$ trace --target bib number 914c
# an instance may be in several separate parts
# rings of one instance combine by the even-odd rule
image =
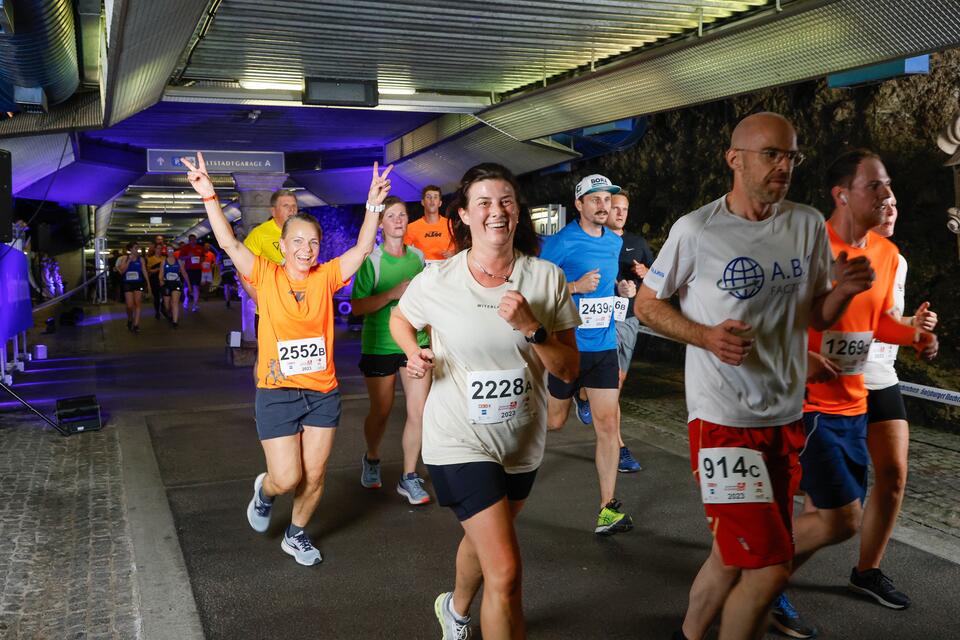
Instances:
[[[702,501],[706,504],[729,504],[759,502],[764,503],[773,502],[772,489],[767,469],[761,453],[752,449],[733,447],[716,447],[699,450],[698,464]]]

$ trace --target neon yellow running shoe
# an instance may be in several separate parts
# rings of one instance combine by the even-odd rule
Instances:
[[[621,504],[617,499],[613,499],[600,510],[595,531],[596,535],[601,535],[608,536],[617,533],[629,531],[633,528],[633,522],[631,517],[621,511]]]

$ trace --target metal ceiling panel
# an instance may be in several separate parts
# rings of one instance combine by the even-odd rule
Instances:
[[[731,18],[744,11],[768,4],[768,0],[526,0],[459,1],[443,0],[273,0],[227,0],[218,6],[212,23],[185,62],[183,80],[247,80],[300,82],[304,76],[374,79],[384,86],[459,92],[506,92],[616,56],[649,44]]]
[[[10,151],[13,177],[12,186],[13,195],[21,197],[21,192],[32,184],[55,172],[60,168],[73,162],[75,158],[73,146],[68,133],[4,139],[0,140],[0,148]]]
[[[900,0],[839,0],[831,2],[811,0],[792,3],[784,12],[749,20],[698,39],[692,36],[686,42],[667,45],[595,73],[510,100],[477,114],[483,121],[523,140],[613,120],[684,107],[765,88],[803,81],[840,71],[960,45],[960,0],[926,0],[917,3]]]
[[[494,162],[502,164],[518,175],[579,158],[578,152],[546,140],[520,141],[492,128],[481,125],[466,134],[445,140],[419,153],[396,162],[394,171],[403,176],[405,180],[419,187],[432,183],[439,185],[446,192],[454,191],[466,170],[480,162]]]
[[[80,160],[67,164],[58,171],[42,178],[20,191],[18,197],[38,199],[64,203],[95,205],[100,205],[120,193],[133,181],[142,176],[142,171],[132,170],[119,166]]]
[[[102,115],[100,95],[96,92],[85,92],[76,94],[47,113],[42,114],[18,113],[12,118],[0,121],[0,147],[3,143],[2,139],[9,137],[28,135],[40,132],[50,133],[88,129],[102,126]]]
[[[330,205],[352,204],[363,202],[368,193],[371,176],[371,167],[357,167],[359,168],[338,169],[312,172],[292,172],[291,178]],[[391,185],[391,194],[408,201],[419,201],[421,185],[411,184],[397,167],[390,173]]]

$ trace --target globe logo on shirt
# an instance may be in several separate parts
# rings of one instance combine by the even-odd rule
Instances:
[[[738,299],[743,300],[751,298],[761,291],[765,279],[764,272],[760,264],[751,258],[747,257],[737,257],[729,262],[724,269],[723,278],[716,283],[717,287]]]

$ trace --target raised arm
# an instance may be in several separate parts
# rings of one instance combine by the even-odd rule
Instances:
[[[252,274],[255,261],[255,256],[242,242],[237,239],[221,208],[214,188],[207,172],[202,153],[198,151],[196,166],[186,158],[181,158],[182,163],[188,168],[187,178],[197,193],[201,195],[211,227],[219,244],[233,260],[238,272],[242,275],[248,277]]]
[[[376,233],[382,204],[390,189],[390,182],[387,177],[394,165],[388,166],[381,175],[376,161],[373,166],[373,174],[367,199],[364,218],[357,240],[356,244],[340,256],[341,278],[345,281],[352,277],[360,267],[364,259],[372,253],[376,238]]]

